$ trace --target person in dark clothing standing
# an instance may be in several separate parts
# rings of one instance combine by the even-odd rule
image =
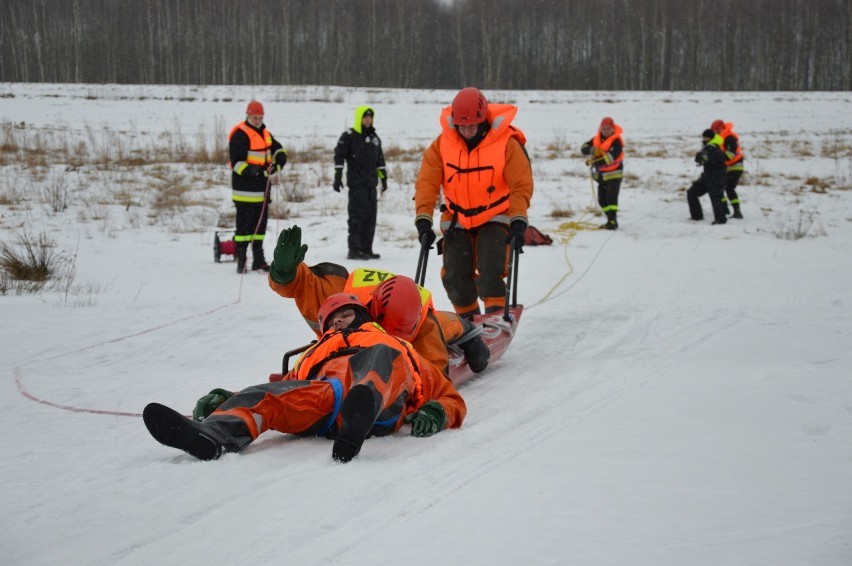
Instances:
[[[704,169],[701,175],[687,191],[687,200],[692,220],[703,220],[703,211],[698,197],[708,193],[714,216],[713,224],[724,224],[727,220],[722,202],[722,197],[725,186],[725,177],[726,173],[725,156],[721,148],[723,142],[722,138],[709,129],[702,133],[703,148],[696,154],[695,159],[696,164]]]
[[[722,200],[726,215],[730,212],[728,202],[733,208],[732,218],[739,219],[743,218],[740,207],[741,203],[737,193],[736,188],[744,171],[744,157],[739,142],[739,138],[733,130],[733,123],[716,120],[711,124],[712,131],[723,139],[723,149],[726,159],[726,175],[725,194]]]
[[[247,105],[246,120],[235,126],[229,134],[229,148],[230,166],[232,170],[232,199],[236,208],[236,228],[235,237],[238,273],[246,273],[247,250],[250,242],[252,246],[252,270],[270,271],[264,256],[263,243],[267,224],[269,196],[268,192],[269,176],[281,170],[287,161],[287,154],[281,145],[266,128],[263,122],[264,110],[260,102],[253,100]]]
[[[611,117],[605,117],[601,122],[598,133],[581,147],[581,153],[587,157],[585,165],[590,166],[593,179],[597,181],[598,189],[597,193],[599,205],[606,216],[608,221],[599,228],[610,230],[617,230],[618,197],[623,176],[624,141],[621,136],[623,132],[621,126],[615,124]]]
[[[358,106],[355,111],[354,125],[340,136],[334,152],[335,175],[333,187],[336,192],[341,192],[344,161],[347,167],[348,203],[348,259],[378,259],[380,255],[372,251],[377,215],[377,184],[381,182],[383,193],[387,188],[387,175],[381,141],[373,127],[374,111],[370,106]]]

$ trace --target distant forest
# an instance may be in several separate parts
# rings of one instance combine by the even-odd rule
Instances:
[[[330,85],[358,87],[532,89],[587,90],[849,90],[852,85],[852,0],[1,0],[0,5],[0,81],[60,83]]]

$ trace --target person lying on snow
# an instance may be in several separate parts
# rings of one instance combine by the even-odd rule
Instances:
[[[431,292],[418,286],[410,278],[375,269],[356,269],[351,275],[344,266],[332,263],[322,263],[309,267],[303,262],[309,246],[301,243],[301,229],[295,225],[280,232],[268,278],[270,288],[283,297],[295,299],[297,308],[319,338],[321,333],[316,324],[318,310],[323,301],[334,293],[345,292],[357,295],[370,310],[374,319],[389,333],[410,343],[425,357],[448,374],[448,344],[459,346],[472,371],[478,373],[486,369],[490,356],[489,348],[482,340],[480,327],[453,312],[438,311],[434,308]]]
[[[225,453],[241,451],[266,430],[303,435],[323,436],[334,439],[331,457],[340,462],[348,462],[357,456],[366,437],[392,434],[406,423],[410,423],[412,436],[428,437],[446,428],[459,428],[466,414],[464,401],[449,379],[406,342],[388,334],[375,324],[357,296],[339,292],[329,297],[320,307],[317,320],[323,334],[319,341],[306,351],[282,381],[256,385],[230,395],[228,399],[200,423],[158,403],[151,403],[143,410],[143,420],[150,434],[160,443],[184,451],[201,460],[215,460]]]

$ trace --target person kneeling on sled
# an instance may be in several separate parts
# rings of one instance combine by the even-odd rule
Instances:
[[[448,345],[459,347],[473,372],[478,373],[487,368],[491,353],[481,337],[482,327],[453,312],[435,310],[430,291],[418,286],[411,278],[376,269],[357,269],[351,273],[343,266],[332,263],[321,263],[309,268],[304,262],[308,246],[301,241],[301,229],[297,226],[281,230],[268,279],[271,289],[282,297],[295,299],[297,308],[319,338],[322,332],[316,323],[318,308],[329,295],[340,292],[356,293],[375,319],[389,333],[410,342],[421,354],[447,374],[449,365]]]
[[[144,423],[153,437],[164,445],[182,450],[201,460],[213,460],[228,452],[239,452],[267,430],[304,435],[323,436],[334,439],[331,457],[340,462],[348,462],[358,455],[366,437],[390,435],[406,423],[412,424],[411,435],[421,437],[430,436],[446,428],[459,428],[466,414],[466,404],[451,382],[406,342],[390,336],[372,321],[368,311],[354,294],[338,293],[329,297],[320,308],[318,322],[323,331],[322,338],[304,353],[283,381],[257,385],[232,394],[219,388],[227,399],[207,417],[198,414],[203,397],[196,409],[195,421],[161,404],[151,403],[143,411]]]

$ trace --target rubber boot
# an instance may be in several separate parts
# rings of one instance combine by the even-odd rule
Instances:
[[[603,228],[607,230],[618,230],[618,225],[616,217],[618,212],[611,210],[606,212],[607,220],[606,224],[603,225]]]
[[[341,425],[333,445],[332,456],[334,460],[344,463],[351,461],[358,455],[363,444],[374,424],[381,408],[381,404],[373,390],[368,385],[361,384],[353,386],[346,395],[341,406]]]
[[[263,241],[254,241],[252,244],[252,250],[253,258],[252,269],[253,271],[260,270],[267,272],[271,269],[264,258]]]
[[[739,219],[743,219],[743,216],[740,209],[740,205],[738,204],[733,204],[734,214],[733,212],[732,218]]]
[[[241,274],[246,273],[247,251],[248,244],[245,242],[237,242],[236,254],[237,264],[237,273]]]
[[[481,335],[483,327],[473,324],[470,320],[462,319],[465,330],[465,334],[452,344],[458,346],[462,351],[470,369],[475,373],[479,373],[486,369],[490,358],[490,350],[483,340]]]

